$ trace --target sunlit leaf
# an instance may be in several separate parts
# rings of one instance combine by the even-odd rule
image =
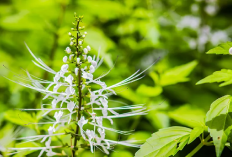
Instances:
[[[177,127],[172,127],[161,129],[157,132],[153,134],[152,135],[141,147],[139,151],[136,152],[135,157],[168,157],[172,155],[175,155],[178,151],[183,149],[184,146],[188,143],[191,131],[191,129],[184,127],[179,127],[175,126]]]
[[[194,127],[190,134],[190,138],[188,144],[190,144],[192,142],[204,132],[205,128],[204,126],[200,127],[202,126],[197,126],[199,127]]]
[[[137,131],[133,133],[134,134],[129,135],[128,140],[136,140],[145,142],[147,138],[148,139],[150,137],[150,133],[149,132],[141,131]]]
[[[206,124],[208,127],[208,131],[209,131],[214,143],[216,149],[216,153],[217,157],[219,157],[221,154],[225,146],[227,140],[232,128],[232,109],[231,100],[232,98],[229,94],[218,99],[212,103],[209,111],[207,112],[206,117]]]
[[[186,104],[187,105],[183,105],[175,110],[169,112],[168,114],[170,117],[171,118],[179,123],[184,125],[187,126],[192,127],[201,126],[202,122],[204,121],[205,113],[202,109],[198,108],[195,108],[190,105]]]
[[[229,54],[229,50],[232,46],[232,42],[225,42],[227,43],[223,43],[216,47],[208,51],[207,54],[225,54],[223,55]]]
[[[192,71],[196,66],[197,65],[197,61],[192,61],[192,62],[179,66],[173,68],[166,71],[162,74],[161,73],[160,80],[160,84],[163,86],[165,86],[178,83],[180,82],[184,82],[189,81],[189,77],[188,79],[187,77]]]
[[[110,157],[133,157],[133,154],[131,152],[124,150],[116,150],[118,151],[114,151],[111,155]]]
[[[218,82],[223,82],[225,83],[221,83],[220,86],[220,87],[225,86],[231,84],[232,84],[232,70],[226,69],[222,69],[221,71],[217,71],[203,79],[197,82],[197,85],[205,83],[210,83],[217,82],[220,83]]]
[[[34,118],[28,113],[17,110],[10,110],[6,112],[5,115],[4,115],[7,120],[15,124],[21,125],[26,127],[33,128],[34,125],[29,123],[35,123],[36,121],[36,119]]]
[[[154,97],[161,94],[163,90],[162,91],[162,87],[159,86],[151,87],[144,84],[142,84],[137,88],[136,92],[141,95],[149,97]]]
[[[17,148],[32,147],[38,147],[42,146],[38,143],[32,142],[21,142],[23,143],[19,143],[14,146]],[[38,151],[36,150],[24,150],[19,152],[15,155],[13,156],[15,157],[20,157],[25,156],[35,151]]]

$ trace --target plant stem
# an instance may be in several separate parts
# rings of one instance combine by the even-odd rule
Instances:
[[[77,116],[77,122],[79,121],[81,116],[80,112],[81,110],[82,98],[81,83],[81,64],[76,65],[78,66],[78,88],[79,98],[78,103],[79,101],[79,106]],[[79,22],[78,20],[76,28],[77,30],[76,45],[77,57],[79,57],[81,53],[78,49],[78,45],[79,33],[78,35],[79,31],[78,33],[79,26]],[[74,141],[74,148],[77,144],[78,139],[79,141],[79,137],[77,136],[75,136]],[[79,132],[79,125],[76,125],[76,129],[75,134],[78,134]],[[72,156],[75,157],[76,150],[75,147],[72,151]]]
[[[204,139],[203,139],[199,145],[187,155],[185,156],[187,157],[191,157],[201,149],[205,144],[205,142],[206,142],[212,137],[209,135]]]

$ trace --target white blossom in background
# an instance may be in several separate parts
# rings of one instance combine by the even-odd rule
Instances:
[[[38,91],[44,94],[44,99],[50,100],[50,104],[41,105],[41,109],[23,109],[26,110],[44,111],[43,116],[48,116],[53,117],[51,121],[44,124],[50,124],[46,135],[38,135],[19,138],[19,140],[38,141],[38,140],[45,145],[42,147],[12,148],[7,148],[10,150],[41,150],[39,157],[46,153],[47,156],[52,156],[61,154],[54,149],[65,147],[59,145],[57,146],[52,144],[52,138],[55,136],[68,136],[72,135],[71,143],[68,147],[72,150],[75,156],[75,148],[80,140],[80,138],[87,143],[92,153],[97,148],[98,148],[108,155],[112,145],[118,144],[135,147],[139,147],[139,145],[133,144],[129,141],[114,141],[106,138],[105,130],[113,131],[122,134],[128,134],[132,131],[122,131],[114,129],[111,127],[105,127],[103,123],[109,121],[112,126],[114,121],[114,119],[146,114],[146,109],[142,104],[134,105],[129,105],[118,107],[111,107],[109,104],[109,96],[116,95],[114,88],[125,85],[143,78],[143,73],[150,67],[140,72],[139,70],[124,80],[111,86],[106,85],[101,79],[109,73],[108,72],[98,77],[94,76],[94,73],[102,63],[104,59],[100,59],[99,56],[91,56],[91,47],[89,46],[84,47],[84,38],[87,33],[81,34],[79,24],[81,21],[82,17],[76,17],[76,31],[74,36],[70,31],[68,34],[71,38],[70,46],[65,49],[66,53],[63,58],[63,64],[59,71],[55,71],[49,67],[39,58],[34,55],[27,45],[26,46],[33,58],[34,58],[33,63],[40,68],[48,72],[53,76],[53,80],[43,80],[31,75],[27,71],[27,77],[21,77],[21,81],[17,80],[18,81],[11,80],[21,85]],[[67,128],[70,126],[75,126],[76,130],[72,131],[60,132],[59,130],[62,126]],[[95,84],[99,85],[100,89],[94,89],[91,87]],[[130,111],[128,112],[120,113],[123,111]],[[84,127],[88,125],[88,129]]]

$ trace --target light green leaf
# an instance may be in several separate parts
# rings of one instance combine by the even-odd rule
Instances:
[[[226,69],[222,69],[221,71],[217,71],[212,74],[201,80],[196,83],[197,85],[205,83],[208,83],[219,82],[217,83],[221,82],[225,82],[223,83],[222,83],[219,85],[220,87],[225,86],[231,84],[232,84],[232,70]]]
[[[191,142],[192,142],[204,132],[205,128],[204,126],[200,127],[201,126],[197,127],[194,127],[190,134],[190,138],[188,142],[189,145]]]
[[[216,47],[208,51],[207,54],[223,54],[224,55],[229,54],[229,50],[232,46],[232,42],[225,42],[227,43],[223,43]]]
[[[33,127],[35,126],[29,123],[36,123],[36,119],[34,118],[28,113],[17,110],[10,110],[6,112],[5,115],[4,115],[7,120],[13,123],[27,127],[31,128],[35,128]]]
[[[186,82],[190,79],[188,78],[187,77],[195,67],[198,64],[197,61],[193,61],[191,62],[190,62],[186,64],[179,66],[173,68],[166,71],[162,74],[161,74],[160,79],[160,83],[163,87],[164,86],[175,84],[181,82]]]
[[[122,96],[122,97],[131,101],[135,103],[145,103],[146,101],[146,99],[142,96],[135,93],[136,92],[129,88],[125,89],[127,90],[123,90],[118,93],[118,95]]]
[[[33,147],[40,147],[41,145],[37,143],[33,142],[24,142],[16,144],[16,146],[14,147],[18,148]],[[38,151],[36,150],[24,150],[22,151],[21,151],[14,155],[14,157],[22,157],[27,155],[33,152]]]
[[[181,124],[191,127],[201,126],[204,121],[205,116],[205,112],[201,109],[190,106],[192,105],[187,104],[185,105],[183,105],[175,110],[171,111],[168,113],[169,117]]]
[[[174,126],[176,127],[172,127],[161,129],[157,132],[155,133],[148,139],[146,141],[137,152],[136,151],[135,157],[167,157],[173,155],[175,155],[178,151],[183,149],[184,146],[188,143],[191,131],[191,129],[184,127]]]
[[[163,100],[163,98],[156,97],[156,100],[154,100],[149,104],[147,104],[148,109],[149,111],[147,115],[146,114],[146,118],[150,121],[154,128],[158,129],[165,128],[170,126],[170,119],[166,111],[167,110],[169,109],[169,106],[168,102]]]
[[[114,151],[111,155],[110,157],[133,157],[132,153],[128,151],[124,150],[116,150],[118,151]]]
[[[141,95],[149,97],[153,97],[157,96],[161,94],[163,90],[162,91],[162,87],[158,86],[152,87],[144,85],[146,84],[142,84],[137,88],[136,92]]]
[[[147,138],[148,139],[150,136],[150,132],[140,131],[136,131],[136,132],[130,135],[129,134],[128,140],[130,140],[133,141],[131,140],[141,141],[145,142]]]
[[[214,143],[216,149],[216,153],[217,157],[219,157],[221,154],[225,146],[227,140],[232,128],[232,109],[231,100],[232,98],[229,94],[218,99],[211,104],[210,109],[207,113],[206,116],[206,124],[208,127],[208,131],[209,131]]]

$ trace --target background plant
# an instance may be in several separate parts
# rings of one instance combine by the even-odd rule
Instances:
[[[217,157],[220,157],[225,146],[231,149],[231,133],[232,129],[231,108],[231,102],[232,98],[230,95],[226,95],[220,98],[219,98],[212,103],[209,110],[206,115],[205,121],[195,121],[189,122],[197,125],[191,129],[186,127],[182,127],[176,126],[161,129],[157,132],[153,134],[151,138],[147,139],[145,143],[141,147],[139,151],[135,155],[135,157],[156,156],[174,156],[176,153],[184,148],[186,144],[189,144],[199,137],[201,141],[199,145],[188,154],[187,153],[186,157],[191,157],[197,153],[203,146],[215,146],[216,154]],[[232,84],[231,77],[231,69],[222,69],[221,71],[217,71],[196,83],[198,84],[218,82],[224,82],[219,86],[224,86]],[[207,54],[218,54],[231,55],[232,51],[232,42],[228,42],[222,44],[215,48],[214,48],[207,52]],[[205,131],[209,135],[205,138]],[[209,140],[212,138],[212,141]]]
[[[106,77],[107,84],[116,83],[138,69],[146,67],[151,64],[150,57],[165,56],[143,80],[134,83],[124,89],[119,89],[120,93],[114,98],[130,104],[135,103],[146,103],[148,107],[154,109],[146,116],[133,118],[122,121],[115,127],[122,130],[135,129],[137,133],[123,139],[136,139],[144,140],[159,129],[164,127],[181,125],[191,127],[197,125],[189,122],[193,119],[202,119],[210,107],[210,103],[223,95],[230,94],[229,86],[219,88],[214,84],[207,84],[195,87],[196,82],[206,76],[225,67],[232,69],[230,56],[214,55],[207,55],[203,52],[222,42],[229,40],[231,36],[231,29],[230,14],[231,0],[219,1],[156,1],[152,0],[144,1],[86,1],[80,0],[76,1],[39,1],[35,2],[29,1],[12,0],[12,1],[0,1],[0,62],[12,70],[20,72],[20,68],[27,69],[34,75],[46,78],[50,77],[41,70],[34,71],[35,67],[31,65],[31,58],[24,45],[24,41],[48,64],[58,71],[62,63],[60,59],[69,40],[66,33],[70,31],[69,25],[74,13],[85,15],[85,24],[88,35],[85,42],[92,47],[91,54],[96,54],[100,45],[101,51],[105,53],[104,64],[99,70],[99,75],[112,67],[117,57],[117,62],[110,74]],[[8,132],[15,132],[15,129],[20,131],[23,127],[18,127],[14,124],[23,126],[24,130],[17,133],[18,137],[35,134],[34,129],[28,126],[18,118],[16,111],[7,111],[11,108],[32,108],[40,106],[41,95],[16,85],[2,78],[1,77],[0,91],[1,138]],[[119,147],[110,156],[133,156],[138,149]],[[185,156],[199,144],[198,139],[177,153],[176,156]],[[197,61],[189,67],[181,76],[171,72],[177,66],[184,65],[193,61]],[[196,155],[200,157],[206,155],[215,156],[215,147],[203,147]],[[22,119],[39,120],[39,115],[20,113]],[[232,152],[226,147],[221,156],[227,156]],[[111,137],[115,140],[123,138],[112,132]],[[1,74],[8,75],[8,71],[2,66]],[[91,156],[88,151],[83,151],[81,156]],[[35,156],[40,152],[31,152],[30,156]],[[174,83],[166,83],[175,78],[177,79]],[[95,156],[103,156],[99,151]],[[189,19],[194,22],[189,26]],[[7,140],[2,140],[1,145]],[[14,142],[8,144],[13,146]],[[149,90],[153,92],[143,92]],[[135,121],[132,126],[131,121]]]

